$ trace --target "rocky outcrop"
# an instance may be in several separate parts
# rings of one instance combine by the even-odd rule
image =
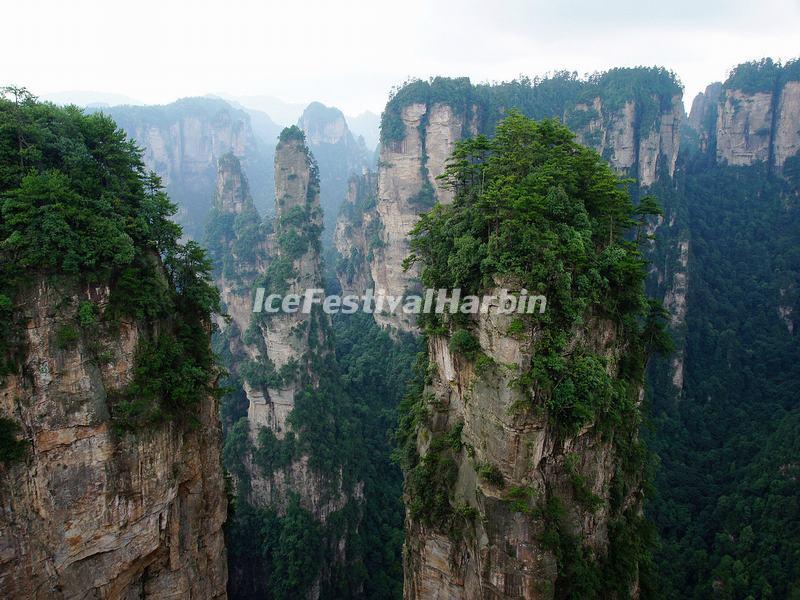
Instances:
[[[716,149],[717,161],[736,166],[748,165],[758,162],[768,162],[770,154],[773,94],[768,92],[758,92],[750,95],[734,89],[725,91],[721,98],[716,126]]]
[[[663,165],[670,178],[674,174],[680,143],[680,133],[684,112],[681,95],[675,94],[666,108],[661,108],[659,97],[652,97],[648,107],[633,99],[626,101],[618,108],[608,108],[602,97],[598,96],[590,103],[580,103],[566,113],[565,121],[574,128],[579,142],[598,151],[617,171],[637,177],[641,185],[650,186],[657,180],[659,166]],[[658,106],[657,115],[647,115],[647,111],[651,111]]]
[[[81,288],[39,278],[25,292],[24,316],[27,326],[22,335],[27,354],[20,374],[7,375],[0,385],[0,408],[20,423],[29,449],[26,461],[0,471],[0,587],[7,598],[225,598],[227,575],[226,555],[222,527],[226,517],[226,496],[219,458],[220,434],[216,400],[207,394],[198,399],[195,428],[169,422],[135,433],[119,433],[110,418],[112,401],[133,377],[134,357],[141,340],[151,333],[143,322],[124,321],[66,344],[59,333],[70,322],[78,302],[91,301],[103,311],[108,303],[109,289],[103,285]]]
[[[419,127],[427,108],[425,104],[415,103],[402,108],[401,117],[405,133],[402,139],[381,145],[378,178],[378,199],[377,210],[382,227],[380,247],[375,250],[371,264],[371,274],[377,290],[382,290],[395,295],[408,289],[419,275],[415,270],[403,271],[402,262],[409,253],[408,234],[418,220],[420,209],[410,204],[411,199],[419,196],[423,189],[422,170],[423,145]],[[411,320],[403,317],[396,318],[375,314],[379,324],[395,326],[404,330],[411,330],[415,326]]]
[[[355,141],[349,130],[343,113],[335,107],[328,107],[318,102],[313,102],[308,105],[299,119],[298,126],[305,133],[307,144],[312,148],[326,144],[334,145],[341,143],[352,145]]]
[[[685,324],[687,309],[687,299],[689,283],[689,239],[680,239],[677,244],[678,256],[671,283],[667,285],[663,303],[670,315],[670,324],[673,332],[681,331]],[[676,349],[671,361],[672,383],[679,390],[683,390],[685,349],[681,344]]]
[[[800,148],[800,81],[789,81],[782,88],[778,105],[778,111],[774,136],[774,165],[779,168],[783,166],[788,158],[799,156]]]
[[[716,163],[736,166],[746,166],[761,163],[780,173],[787,160],[797,156],[800,149],[800,86],[797,63],[777,64],[768,60],[758,63],[746,63],[738,66],[724,84],[713,84],[695,99],[688,123],[699,136],[701,153],[715,148]]]
[[[364,145],[356,140],[350,131],[343,113],[335,107],[328,107],[318,102],[312,102],[304,111],[298,123],[299,128],[305,133],[307,143],[318,165],[321,191],[320,201],[324,220],[323,245],[329,248],[336,226],[336,219],[346,195],[350,177],[364,173],[368,166],[367,151]]]
[[[200,237],[209,211],[212,206],[216,181],[217,162],[224,154],[231,153],[240,160],[254,187],[256,204],[264,209],[271,198],[272,185],[268,167],[272,159],[272,149],[254,135],[248,113],[231,106],[222,100],[211,98],[187,98],[165,106],[122,106],[105,109],[143,150],[143,159],[147,168],[159,174],[171,198],[179,207],[177,218],[189,236]]]
[[[424,143],[425,154],[424,159],[427,176],[427,182],[435,189],[437,201],[445,205],[453,201],[453,191],[447,188],[437,179],[444,171],[446,164],[452,153],[456,141],[462,138],[464,134],[464,122],[469,116],[465,114],[460,114],[449,105],[445,103],[435,103],[430,108],[426,121]],[[477,134],[477,128],[473,125],[467,133],[472,136]]]
[[[267,242],[260,216],[254,205],[247,178],[238,159],[231,152],[219,159],[214,204],[207,223],[205,243],[215,267],[215,284],[220,291],[225,313],[229,316],[236,331],[243,332],[248,328],[252,315],[251,289],[255,279],[265,271],[267,267],[264,257],[267,251]],[[216,317],[217,324],[222,332],[227,332],[231,325],[224,318]],[[240,347],[233,352],[240,352]]]
[[[576,434],[562,437],[542,411],[531,410],[518,377],[530,367],[536,328],[509,334],[512,316],[490,312],[472,319],[469,326],[485,355],[478,363],[452,351],[447,335],[429,338],[429,380],[420,394],[420,422],[413,433],[420,464],[439,465],[434,476],[450,483],[449,516],[438,523],[414,515],[414,497],[407,497],[405,564],[405,597],[409,599],[446,598],[520,598],[533,599],[558,597],[558,550],[552,545],[552,523],[547,506],[561,505],[570,535],[581,542],[585,555],[604,556],[609,552],[611,523],[623,511],[637,512],[636,485],[612,502],[612,490],[619,482],[621,457],[610,436],[606,436],[593,424],[586,425]],[[571,347],[584,347],[605,357],[610,374],[616,371],[625,346],[612,323],[592,318],[574,335]],[[429,493],[447,493],[438,489]]]
[[[462,138],[467,115],[460,113],[446,103],[435,103],[430,107],[422,103],[415,103],[402,107],[400,115],[404,130],[403,138],[381,145],[377,183],[377,211],[380,222],[380,242],[372,252],[371,273],[377,294],[383,289],[387,294],[397,295],[408,292],[418,287],[415,267],[405,271],[402,264],[409,252],[408,235],[423,211],[428,209],[437,201],[448,204],[452,199],[452,192],[444,187],[438,177],[442,173],[457,140]],[[411,315],[376,314],[376,319],[381,325],[395,327],[404,331],[412,331],[415,326]],[[477,127],[471,125],[469,132],[477,135]]]
[[[719,82],[715,82],[706,87],[705,91],[698,94],[693,100],[687,123],[689,127],[699,135],[699,150],[702,152],[707,152],[709,148],[709,142],[716,127],[719,99],[722,92],[722,84]]]

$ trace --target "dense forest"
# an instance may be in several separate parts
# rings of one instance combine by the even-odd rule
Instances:
[[[657,554],[667,598],[800,598],[800,495],[797,473],[800,450],[800,411],[796,402],[800,383],[800,350],[792,321],[784,318],[783,311],[795,312],[800,272],[800,215],[797,204],[797,184],[768,173],[763,165],[748,167],[689,165],[679,187],[687,202],[692,251],[686,332],[685,380],[682,393],[677,398],[663,363],[651,376],[652,427],[647,438],[659,458],[650,512],[661,533],[661,551]]]

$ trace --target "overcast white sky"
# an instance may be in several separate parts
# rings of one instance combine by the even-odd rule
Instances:
[[[411,76],[425,78],[432,75],[469,76],[474,82],[511,79],[521,74],[535,75],[562,68],[585,73],[617,66],[662,65],[675,71],[684,83],[689,100],[709,82],[723,79],[730,68],[741,61],[768,56],[785,60],[800,55],[800,0],[561,0],[392,0],[284,0],[280,2],[239,0],[225,2],[154,0],[119,2],[112,0],[20,0],[2,3],[3,31],[0,37],[0,84],[24,85],[38,95],[71,90],[89,90],[123,94],[148,103],[165,103],[180,97],[224,92],[235,96],[269,94],[290,102],[319,100],[354,115],[366,109],[380,113],[391,87]]]

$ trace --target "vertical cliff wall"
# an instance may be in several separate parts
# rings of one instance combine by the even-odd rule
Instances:
[[[561,74],[551,79],[495,85],[473,85],[466,79],[437,78],[429,82],[416,81],[402,88],[392,97],[384,112],[377,181],[377,213],[380,242],[374,246],[370,262],[370,276],[376,288],[395,295],[419,288],[414,267],[405,271],[402,264],[408,253],[408,235],[422,213],[433,207],[436,202],[448,204],[454,195],[438,178],[443,173],[456,141],[483,133],[491,135],[497,122],[512,109],[537,119],[558,118],[571,127],[580,142],[598,151],[619,173],[635,177],[643,188],[652,186],[662,177],[673,177],[678,156],[684,115],[681,89],[673,75],[661,69],[616,69],[587,80],[578,79],[574,74]],[[414,319],[406,315],[375,314],[379,324],[407,331],[415,330]],[[342,214],[340,229],[351,227],[348,214]],[[336,246],[340,255],[347,258],[349,252],[340,241]]]
[[[766,59],[761,61],[742,64],[735,68],[723,84],[715,84],[696,98],[693,113],[698,116],[690,119],[690,124],[702,141],[711,140],[712,147],[705,143],[701,144],[701,151],[714,150],[716,163],[734,166],[745,166],[762,163],[780,173],[787,160],[796,158],[800,149],[800,132],[796,126],[800,116],[800,61],[794,61],[781,65]],[[712,110],[717,119],[699,116],[710,115]]]
[[[421,212],[430,209],[437,200],[446,203],[451,199],[450,193],[435,178],[441,174],[457,140],[461,139],[465,116],[444,103],[427,104],[416,102],[398,107],[401,136],[381,145],[377,182],[378,202],[376,208],[380,222],[380,243],[373,248],[370,269],[377,293],[382,289],[388,294],[397,295],[411,291],[417,287],[415,270],[404,271],[402,264],[408,253],[408,237]],[[407,331],[415,328],[412,316],[375,314],[376,320],[382,325],[391,325]]]
[[[428,314],[419,319],[427,338],[427,353],[419,368],[416,385],[402,405],[399,437],[405,476],[406,529],[405,550],[405,597],[410,598],[490,598],[631,597],[639,592],[639,566],[646,563],[647,552],[641,533],[641,449],[636,441],[646,346],[638,318],[651,323],[654,336],[661,328],[646,314],[640,254],[604,211],[634,211],[630,199],[610,191],[605,199],[616,208],[601,209],[590,225],[588,206],[600,206],[585,190],[596,185],[614,189],[621,182],[597,154],[576,144],[569,130],[551,121],[534,122],[516,113],[499,124],[494,140],[467,143],[475,160],[458,164],[449,181],[460,182],[455,202],[432,213],[411,236],[410,247],[426,287],[455,289],[484,298],[482,310],[471,312],[465,299],[456,313]],[[490,202],[499,183],[511,198],[519,193],[542,198],[542,203],[519,202],[513,211],[496,211]],[[527,312],[525,300],[533,289],[546,298],[545,312]],[[625,264],[636,265],[624,281],[613,274]],[[576,253],[568,249],[567,239],[587,240]],[[610,570],[628,550],[633,550],[623,568]],[[583,266],[598,265],[590,276]],[[591,275],[596,285],[583,285]],[[552,232],[563,231],[560,243]]]
[[[210,318],[219,305],[203,249],[191,242],[180,244],[181,228],[170,220],[174,210],[157,177],[145,175],[140,152],[109,117],[41,103],[18,90],[13,101],[0,96],[0,128],[24,121],[29,142],[24,148],[17,141],[0,140],[4,177],[0,187],[0,407],[0,591],[8,598],[226,598],[227,567],[223,531],[228,506],[221,466],[216,371],[210,344]]]
[[[564,518],[562,535],[578,541],[582,554],[598,557],[609,556],[613,524],[625,508],[636,513],[637,491],[629,489],[622,498],[613,497],[621,483],[622,456],[612,439],[591,425],[564,439],[553,422],[522,409],[528,401],[516,382],[530,367],[536,330],[521,335],[508,333],[514,317],[495,315],[481,317],[469,326],[480,343],[480,364],[452,351],[452,336],[437,336],[428,340],[429,380],[421,392],[419,411],[423,416],[413,436],[423,469],[420,473],[412,473],[410,486],[428,468],[452,485],[449,492],[434,488],[430,493],[450,495],[438,521],[417,508],[423,490],[416,488],[406,496],[409,513],[406,524],[405,597],[410,599],[443,598],[555,598],[563,584],[558,557],[564,550],[552,545],[554,519]],[[605,357],[612,372],[617,367],[625,345],[610,322],[592,321],[571,342]]]
[[[369,269],[373,253],[382,244],[380,233],[382,225],[376,210],[377,204],[377,175],[373,172],[368,172],[360,176],[351,177],[348,183],[348,190],[337,221],[334,236],[334,246],[337,252],[336,273],[343,294],[363,295],[367,289],[373,288],[372,276]]]
[[[123,322],[93,335],[83,335],[68,344],[64,342],[65,328],[70,327],[79,304],[89,302],[105,309],[110,299],[107,285],[69,286],[37,278],[24,292],[21,319],[27,323],[22,340],[27,352],[21,373],[5,377],[0,386],[1,411],[20,423],[29,454],[24,462],[2,469],[0,487],[3,503],[0,521],[0,587],[8,598],[163,598],[167,597],[226,598],[227,565],[222,527],[226,517],[226,499],[219,456],[221,442],[216,399],[199,390],[194,427],[167,422],[136,433],[119,433],[111,418],[114,400],[133,378],[137,352],[155,331],[141,321]]]
[[[656,95],[648,96],[645,90],[643,100],[632,93],[620,105],[598,96],[592,99],[591,103],[583,102],[567,113],[565,121],[575,131],[580,142],[598,151],[619,172],[634,176],[642,186],[651,186],[659,176],[657,170],[661,165],[670,178],[674,173],[680,145],[680,135],[684,114],[681,94],[675,94],[665,100]]]

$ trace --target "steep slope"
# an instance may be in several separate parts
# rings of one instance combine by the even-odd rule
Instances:
[[[145,176],[139,152],[109,118],[41,104],[19,91],[13,101],[0,99],[1,129],[18,133],[0,138],[4,160],[0,166],[0,307],[0,498],[0,587],[8,598],[103,598],[226,597],[227,568],[222,527],[226,517],[226,501],[220,461],[220,435],[209,327],[217,302],[204,255],[198,246],[177,244],[181,229],[167,219],[175,212],[155,178]]]
[[[177,219],[189,236],[200,239],[214,196],[217,160],[226,153],[232,152],[241,160],[255,191],[254,199],[257,207],[264,211],[271,207],[273,185],[270,166],[273,158],[274,139],[264,140],[255,135],[250,117],[244,110],[236,109],[221,99],[209,98],[186,98],[165,106],[117,106],[102,110],[118,122],[144,151],[143,157],[147,167],[160,175],[168,192],[179,207]]]

